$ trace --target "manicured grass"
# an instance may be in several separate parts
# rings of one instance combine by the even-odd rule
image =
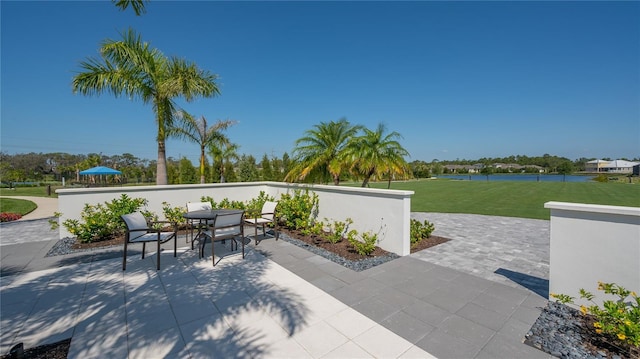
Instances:
[[[0,188],[0,196],[26,196],[43,197],[47,197],[47,186],[40,186],[36,187],[19,187],[11,189],[7,188]],[[52,185],[51,190],[51,198],[57,198],[57,194],[55,192],[56,189],[63,188],[62,186],[57,187]]]
[[[33,202],[27,200],[7,198],[0,198],[0,212],[17,213],[24,215],[31,212],[37,208],[37,205]]]
[[[411,199],[411,212],[422,212],[465,213],[540,219],[550,219],[550,210],[544,208],[544,202],[553,201],[624,206],[640,207],[640,185],[621,183],[601,183],[593,182],[581,183],[559,182],[535,182],[499,181],[491,182],[448,180],[422,180],[418,181],[396,182],[391,183],[391,189],[404,190],[410,190],[415,192]],[[387,183],[371,183],[372,188],[387,188]]]
[[[467,213],[540,219],[549,219],[550,211],[544,208],[544,202],[553,201],[640,207],[640,184],[634,183],[562,182],[488,181],[430,180],[421,180],[417,181],[397,182],[391,183],[391,189],[410,190],[415,192],[411,199],[411,212]],[[35,196],[46,197],[47,187],[21,187],[13,190],[0,188],[0,196]],[[23,209],[17,208],[3,197],[2,202],[2,212],[23,213]],[[387,188],[387,182],[371,183],[372,188]],[[340,185],[360,186],[354,183]],[[52,197],[57,196],[52,187]],[[31,208],[24,213],[28,213],[36,207]],[[11,202],[20,200],[11,199]],[[28,201],[21,202],[33,203]]]

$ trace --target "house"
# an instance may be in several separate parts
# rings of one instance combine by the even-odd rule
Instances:
[[[633,167],[640,164],[639,162],[632,162],[624,160],[604,161],[606,160],[595,160],[585,163],[585,172],[606,173],[631,174],[633,171]]]
[[[601,160],[593,160],[585,163],[585,171],[588,172],[597,172],[595,173],[601,172],[605,172],[603,168],[609,163],[609,161]]]

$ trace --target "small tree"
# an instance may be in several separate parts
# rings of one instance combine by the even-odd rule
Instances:
[[[557,168],[557,170],[558,174],[562,174],[563,176],[563,182],[567,181],[566,180],[566,176],[567,174],[571,174],[573,171],[573,165],[571,162],[565,161],[560,164]]]

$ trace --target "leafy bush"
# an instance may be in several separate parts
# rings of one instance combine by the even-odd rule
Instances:
[[[300,233],[307,236],[320,236],[324,234],[324,224],[322,221],[318,221],[306,228],[300,229]]]
[[[214,207],[212,208],[231,209],[245,209],[245,205],[243,202],[234,200],[229,200],[228,198],[224,198],[219,204],[218,202],[218,207]]]
[[[636,347],[640,347],[640,299],[636,293],[614,283],[608,283],[598,282],[598,289],[605,293],[617,296],[618,300],[605,300],[601,308],[593,302],[594,295],[584,289],[580,289],[580,297],[594,304],[588,306],[580,305],[580,311],[585,315],[589,313],[594,316],[596,320],[594,326],[596,334],[602,334],[609,335],[623,342]],[[564,294],[557,294],[551,293],[551,296],[561,303],[573,303],[574,298]],[[625,301],[628,297],[630,301]]]
[[[357,239],[358,235],[356,230],[352,230],[347,233],[347,237],[349,242],[353,246],[357,253],[364,256],[368,256],[370,254],[374,251],[376,247],[377,239],[378,235],[370,232],[365,232],[360,235],[362,240]]]
[[[230,200],[227,198],[222,199],[218,204],[211,196],[202,196],[201,199],[202,202],[209,202],[212,208],[217,209],[245,209],[246,205],[240,201]]]
[[[598,174],[597,176],[593,178],[593,181],[601,182],[602,183],[609,182],[609,177],[604,174]]]
[[[219,208],[217,204],[214,199],[210,196],[202,196],[201,198],[201,202],[208,202],[210,203],[212,208]]]
[[[180,227],[185,227],[187,222],[183,215],[186,211],[184,207],[177,206],[172,208],[169,203],[163,201],[163,213],[166,220],[175,223]]]
[[[92,205],[86,204],[81,214],[81,220],[71,219],[65,220],[62,224],[70,233],[78,237],[78,241],[82,243],[90,243],[96,241],[105,240],[110,238],[125,231],[125,224],[119,216],[137,211],[143,206],[147,204],[147,200],[140,198],[133,199],[124,194],[119,198],[103,204]],[[143,212],[146,216],[150,216],[149,212]]]
[[[20,213],[15,213],[4,212],[0,213],[0,222],[8,222],[17,220],[23,217],[22,216]]]
[[[278,206],[279,217],[286,227],[296,230],[306,228],[311,226],[315,211],[317,211],[318,199],[318,195],[314,193],[310,194],[308,190],[294,190],[294,194],[282,194]]]
[[[335,221],[333,223],[329,223],[329,232],[326,237],[326,238],[330,243],[335,244],[341,241],[349,226],[349,225],[353,224],[353,219],[347,218],[345,222]]]
[[[410,238],[411,246],[421,241],[422,239],[430,237],[435,228],[434,224],[431,223],[426,220],[421,223],[419,220],[411,219],[410,222]]]

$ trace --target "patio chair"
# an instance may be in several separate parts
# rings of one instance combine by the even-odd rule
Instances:
[[[224,241],[228,239],[232,240],[231,245],[231,249],[233,252],[234,243],[237,251],[238,244],[236,238],[236,237],[240,237],[242,244],[242,257],[245,258],[244,241],[244,228],[243,224],[244,214],[244,210],[240,210],[216,215],[212,225],[209,228],[206,238],[201,240],[199,252],[200,258],[204,258],[204,247],[208,238],[211,242],[213,267],[216,263],[215,258],[214,245],[216,241]]]
[[[142,254],[142,260],[145,256],[146,242],[157,242],[157,270],[160,270],[160,262],[161,244],[174,239],[174,257],[177,257],[177,224],[167,221],[153,221],[149,220],[139,211],[121,216],[127,228],[125,235],[123,259],[123,271],[126,270],[126,266],[127,248],[129,243],[143,243]],[[156,224],[171,224],[174,231],[164,231],[155,227]]]
[[[202,210],[212,210],[211,202],[186,202],[187,212]],[[189,220],[187,224],[189,228],[190,232],[190,239],[192,243],[192,250],[193,248],[193,235],[195,229],[204,229],[204,227],[211,223],[202,223],[202,221],[196,220]],[[189,239],[186,240],[189,242]]]
[[[263,205],[260,213],[254,218],[245,218],[244,223],[249,226],[253,226],[255,229],[254,239],[257,246],[258,242],[258,227],[261,226],[263,231],[263,234],[266,238],[266,226],[271,223],[274,224],[275,239],[278,240],[278,233],[275,227],[276,223],[275,218],[275,212],[278,202],[266,201]]]

